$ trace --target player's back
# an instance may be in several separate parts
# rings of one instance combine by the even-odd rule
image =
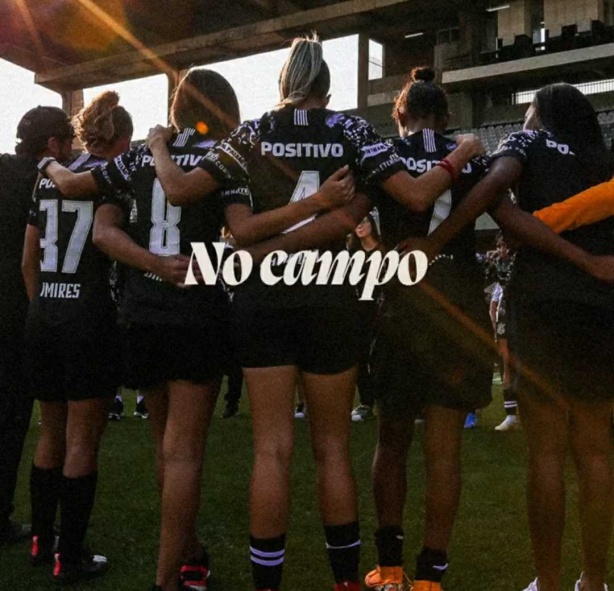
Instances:
[[[107,318],[114,311],[110,295],[109,274],[110,260],[92,244],[92,230],[95,211],[100,202],[98,197],[86,200],[66,199],[50,179],[41,178],[37,183],[30,212],[29,223],[39,228],[42,254],[39,279],[39,288],[32,305],[44,318],[47,323],[53,325],[77,325],[83,322]],[[85,172],[104,163],[101,159],[85,152],[69,167],[74,173]]]
[[[138,245],[159,256],[191,255],[191,242],[205,243],[214,261],[215,257],[211,244],[219,239],[223,218],[222,204],[218,196],[211,196],[190,207],[173,206],[167,200],[160,182],[157,178],[152,154],[146,146],[142,145],[118,157],[97,173],[99,184],[107,184],[116,194],[107,198],[108,202],[120,206],[126,213],[127,222],[126,231]],[[224,296],[221,287],[200,285],[194,288],[182,289],[162,281],[160,277],[133,267],[127,267],[125,287],[120,313],[121,320],[128,322],[176,324],[207,321],[206,309],[212,305],[221,309]],[[170,157],[186,172],[196,167],[215,142],[205,138],[193,129],[187,128],[174,137],[169,145]]]
[[[383,240],[387,248],[393,248],[400,241],[411,236],[426,236],[436,229],[439,224],[449,216],[451,212],[477,183],[487,169],[487,158],[478,158],[469,162],[460,173],[458,180],[453,187],[443,192],[424,214],[411,211],[395,201],[384,197],[377,200],[380,213]],[[407,137],[396,139],[393,143],[410,174],[414,177],[418,177],[428,172],[456,148],[456,142],[430,129],[424,129]],[[444,249],[444,253],[453,255],[460,262],[475,264],[475,234],[473,225],[467,225]]]
[[[346,139],[343,127],[337,124],[337,114],[324,109],[305,110],[292,108],[287,108],[265,114],[259,121],[253,123],[257,126],[258,141],[248,165],[254,212],[261,212],[284,206],[291,201],[298,200],[315,193],[323,182],[338,169],[347,164],[353,164],[355,157],[355,149]]]

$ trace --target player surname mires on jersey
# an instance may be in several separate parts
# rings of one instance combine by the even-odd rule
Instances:
[[[272,286],[282,283],[289,286],[298,284],[305,285],[340,285],[346,282],[353,286],[363,284],[359,300],[373,300],[376,287],[383,285],[396,277],[401,284],[407,286],[415,285],[424,278],[428,267],[428,257],[421,251],[415,250],[402,255],[395,250],[384,254],[379,251],[372,252],[368,257],[364,251],[358,251],[352,254],[347,251],[342,251],[334,254],[328,250],[322,253],[316,250],[302,251],[290,254],[284,251],[278,250],[268,254],[258,268],[260,279],[265,285]],[[233,287],[246,282],[254,270],[254,261],[247,251],[236,251],[221,264],[224,242],[213,243],[217,261],[213,262],[204,243],[192,243],[192,253],[184,285],[198,285],[194,265],[198,264],[204,285],[215,285],[221,277],[226,284]]]

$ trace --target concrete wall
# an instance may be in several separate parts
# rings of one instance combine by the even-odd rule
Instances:
[[[531,37],[531,26],[532,4],[531,0],[511,0],[509,9],[505,9],[498,12],[498,37],[502,39],[503,45],[510,45],[514,43],[515,36],[523,34]]]
[[[412,39],[402,40],[396,43],[392,43],[386,44],[384,54],[384,71],[386,76],[392,76],[403,75],[408,76],[412,68],[419,66],[433,66],[434,62],[434,52],[433,50],[435,42],[434,35],[427,34],[421,37]]]
[[[605,17],[603,0],[544,0],[544,16],[545,28],[549,30],[550,37],[556,37],[560,35],[562,26],[577,24],[579,31],[586,31],[591,29],[591,20],[597,20],[604,21]]]

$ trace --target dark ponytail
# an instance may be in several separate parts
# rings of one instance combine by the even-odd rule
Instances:
[[[557,140],[570,146],[580,162],[587,181],[596,184],[610,179],[612,175],[612,161],[611,156],[607,149],[595,110],[590,102],[584,94],[574,86],[564,83],[558,83],[544,87],[535,94],[535,102],[539,118],[544,128],[552,133]]]
[[[408,81],[395,101],[393,109],[393,117],[397,123],[406,115],[410,114],[415,117],[422,118],[434,115],[437,121],[443,122],[447,119],[449,112],[447,95],[444,89],[435,82],[436,74],[432,68],[424,67],[417,67],[412,70]]]

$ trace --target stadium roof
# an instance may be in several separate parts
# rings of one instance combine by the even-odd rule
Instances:
[[[60,91],[78,89],[162,72],[172,73],[195,64],[205,64],[280,48],[292,37],[315,30],[325,39],[363,32],[382,42],[401,41],[406,33],[428,27],[445,26],[454,20],[460,10],[483,10],[487,0],[467,3],[462,0],[125,0],[0,0],[0,57],[36,72],[36,83]]]

